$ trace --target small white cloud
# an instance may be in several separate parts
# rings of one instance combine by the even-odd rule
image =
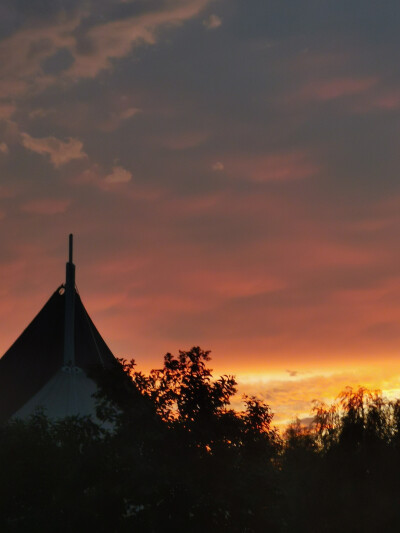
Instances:
[[[222,20],[217,15],[213,14],[211,14],[208,18],[203,21],[203,25],[208,29],[210,30],[215,29],[221,26],[222,22]]]
[[[217,171],[223,171],[224,169],[224,164],[222,162],[218,161],[212,165],[212,170]]]
[[[7,144],[3,142],[1,142],[0,145],[0,152],[5,155],[9,153],[9,149]]]
[[[49,155],[51,161],[56,168],[72,160],[85,158],[87,155],[82,149],[83,147],[83,143],[77,139],[70,138],[66,141],[60,140],[52,136],[43,138],[34,138],[26,133],[21,133],[22,143],[24,147],[36,153],[43,155]]]
[[[104,181],[108,183],[124,183],[129,182],[132,178],[132,173],[120,166],[115,166],[110,174],[105,177]]]

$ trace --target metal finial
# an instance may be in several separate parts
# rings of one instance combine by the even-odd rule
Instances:
[[[69,263],[72,263],[73,261],[73,234],[69,234]]]

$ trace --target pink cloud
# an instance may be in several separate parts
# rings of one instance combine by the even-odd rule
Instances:
[[[224,159],[224,167],[227,172],[251,181],[259,182],[276,181],[288,181],[308,178],[316,174],[320,167],[313,161],[308,153],[300,151],[292,151],[272,154],[249,156],[245,155],[237,156],[226,156]]]
[[[170,134],[166,139],[164,138],[160,141],[163,145],[172,150],[184,150],[196,147],[204,143],[207,139],[209,135],[205,132],[199,131],[186,131],[182,133]]]
[[[361,114],[373,111],[389,112],[400,109],[400,95],[399,90],[393,89],[389,89],[385,87],[380,87],[372,94],[367,94],[356,102],[353,106],[354,111]]]
[[[319,80],[315,80],[310,82],[304,86],[300,93],[303,98],[310,99],[314,99],[322,101],[327,101],[350,96],[358,95],[367,91],[377,84],[377,78],[333,78],[335,79]]]
[[[21,205],[21,210],[28,213],[40,215],[53,215],[63,213],[67,210],[70,204],[70,200],[66,199],[42,198],[43,199],[32,200],[25,203]]]
[[[397,91],[393,92],[384,94],[376,99],[375,105],[380,108],[388,110],[392,110],[397,109],[400,107],[400,94],[398,89]]]
[[[15,104],[11,103],[4,103],[0,104],[0,119],[10,119],[16,110],[16,108]]]
[[[216,29],[221,26],[222,22],[221,18],[215,14],[211,14],[208,18],[203,21],[203,25],[209,30],[213,30]]]
[[[20,189],[20,188],[21,187],[0,185],[0,199],[8,199],[14,197]]]
[[[213,294],[217,299],[221,297],[223,299],[229,298],[246,297],[262,294],[275,291],[284,288],[286,283],[276,277],[265,275],[252,271],[252,268],[244,269],[244,272],[229,271],[228,269],[218,270],[208,270],[204,268],[200,270],[190,270],[184,277],[184,281],[188,289],[196,287],[200,294]]]
[[[345,66],[349,64],[350,61],[354,60],[353,56],[348,49],[337,47],[334,52],[324,51],[320,51],[316,49],[303,49],[295,56],[291,63],[291,71],[304,75],[311,75],[317,71],[330,73],[342,71]]]

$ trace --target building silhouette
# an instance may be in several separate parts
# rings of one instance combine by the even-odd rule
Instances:
[[[87,415],[95,416],[95,400],[92,395],[98,388],[90,376],[96,367],[111,368],[117,361],[93,323],[82,302],[75,285],[75,266],[73,262],[73,236],[69,235],[69,259],[66,265],[66,281],[53,294],[37,315],[17,339],[0,360],[0,423],[11,418],[25,418],[41,407],[49,418],[62,418],[66,416]]]

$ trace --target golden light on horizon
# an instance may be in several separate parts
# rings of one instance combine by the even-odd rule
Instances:
[[[391,362],[381,364],[379,370],[372,364],[355,367],[348,365],[344,366],[340,369],[320,370],[297,372],[290,371],[253,374],[236,374],[239,387],[239,392],[236,405],[240,405],[241,394],[254,395],[266,401],[275,415],[274,421],[279,427],[291,422],[297,417],[301,419],[313,416],[312,410],[314,401],[322,401],[329,404],[337,400],[339,394],[347,387],[357,388],[362,386],[372,390],[380,390],[385,398],[392,400],[400,398],[400,362],[395,365]]]

